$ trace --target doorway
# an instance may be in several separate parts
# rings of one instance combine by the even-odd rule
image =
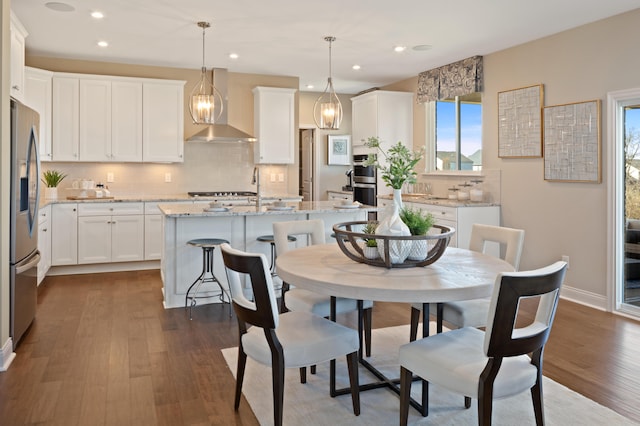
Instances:
[[[609,143],[610,173],[608,196],[611,208],[609,212],[610,246],[609,254],[612,261],[609,276],[610,283],[609,302],[612,311],[640,318],[640,88],[630,90],[608,93],[608,120],[609,138],[613,143]]]
[[[299,138],[300,142],[299,149],[299,195],[303,196],[303,201],[313,201],[317,200],[316,178],[317,174],[316,165],[316,158],[315,129],[311,128],[301,128],[299,131]]]

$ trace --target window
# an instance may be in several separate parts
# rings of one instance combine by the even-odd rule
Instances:
[[[427,107],[427,129],[428,137],[427,156],[428,160],[427,171],[480,171],[482,167],[482,108],[480,92],[441,101],[431,102]]]

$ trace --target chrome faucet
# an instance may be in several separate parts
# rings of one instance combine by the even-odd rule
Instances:
[[[256,208],[258,211],[261,207],[261,197],[260,176],[260,170],[257,164],[254,168],[253,173],[251,184],[256,185]]]

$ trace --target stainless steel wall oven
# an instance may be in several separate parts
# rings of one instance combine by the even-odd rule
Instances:
[[[373,166],[366,166],[365,163],[368,157],[365,153],[364,155],[354,155],[353,158],[354,169],[353,176],[353,181],[354,201],[369,205],[376,206],[377,204],[377,169]]]

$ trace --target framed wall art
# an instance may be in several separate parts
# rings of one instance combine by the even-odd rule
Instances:
[[[601,103],[600,99],[582,102],[544,107],[543,117],[544,123],[543,133],[544,149],[544,179],[550,181],[585,182],[601,183],[601,132],[600,127]]]
[[[541,114],[543,102],[543,84],[536,85],[500,92],[498,94],[498,156],[502,158],[527,158],[542,157],[542,131]]]
[[[328,165],[351,165],[351,135],[328,135]]]

